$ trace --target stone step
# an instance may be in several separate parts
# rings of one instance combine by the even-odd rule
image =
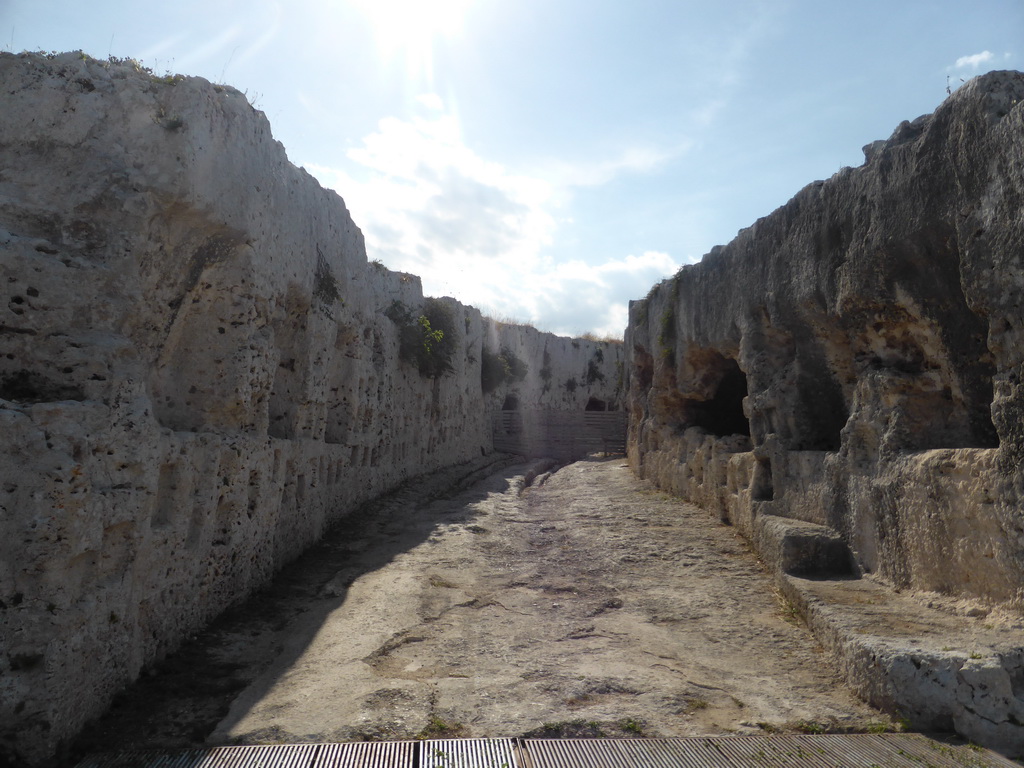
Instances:
[[[841,576],[854,574],[853,558],[848,545],[836,531],[826,526],[798,520],[765,514],[757,517],[754,526],[755,545],[761,557],[773,572],[786,574],[812,576]]]
[[[778,583],[785,597],[802,616],[856,693],[871,704],[903,718],[918,729],[951,731],[1014,756],[1024,755],[1024,628],[1019,619],[989,617],[934,598],[897,591],[870,578],[810,578],[777,572]]]

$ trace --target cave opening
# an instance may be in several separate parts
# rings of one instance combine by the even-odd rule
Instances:
[[[849,418],[849,407],[840,386],[820,355],[804,354],[801,359],[801,369],[796,380],[798,399],[791,411],[789,422],[791,433],[785,441],[789,450],[837,452],[841,447],[842,431]]]
[[[750,436],[750,424],[743,410],[743,401],[748,392],[746,377],[735,360],[722,357],[721,362],[723,373],[713,397],[705,401],[690,401],[690,424],[699,427],[716,436],[723,437],[736,434]]]
[[[519,410],[520,405],[518,397],[513,394],[508,394],[504,400],[501,410],[508,411],[512,411]]]
[[[608,406],[607,402],[595,397],[590,397],[585,407],[585,411],[608,411]]]

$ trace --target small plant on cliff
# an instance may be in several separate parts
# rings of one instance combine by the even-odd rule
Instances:
[[[793,729],[801,733],[817,735],[816,734],[824,734],[828,728],[824,725],[815,721],[800,720],[793,724]]]
[[[184,75],[178,74],[167,73],[164,75],[160,76],[153,74],[152,70],[148,70],[153,82],[159,83],[165,85],[174,86],[182,82],[186,79]]]
[[[510,378],[519,381],[524,380],[528,372],[528,366],[526,362],[516,356],[510,349],[503,347],[499,355],[505,360],[506,367]]]
[[[489,393],[503,383],[511,381],[523,380],[528,372],[528,366],[526,362],[519,358],[507,347],[502,347],[498,353],[486,349],[482,350],[481,385],[483,393]]]
[[[591,385],[598,381],[605,381],[605,374],[601,371],[595,360],[588,361],[588,365],[585,377],[588,385]]]
[[[642,721],[627,717],[619,722],[618,724],[622,731],[637,736],[643,735],[644,725]]]
[[[499,354],[485,348],[482,350],[481,367],[481,385],[483,393],[488,393],[494,390],[505,381],[507,375],[505,363]]]
[[[425,300],[422,314],[414,317],[412,311],[402,302],[394,301],[385,314],[399,329],[399,356],[402,361],[416,366],[423,377],[437,378],[453,370],[452,361],[457,344],[454,316],[449,306],[439,300],[429,298]]]

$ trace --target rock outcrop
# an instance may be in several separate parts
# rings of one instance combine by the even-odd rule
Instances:
[[[1024,178],[1024,74],[996,71],[965,84],[930,115],[900,125],[889,140],[865,147],[866,163],[803,188],[790,202],[632,304],[627,339],[629,355],[630,461],[640,474],[740,526],[780,570],[793,574],[866,574],[896,589],[934,592],[1017,613],[1024,607]],[[999,691],[999,703],[975,706],[964,692],[976,675],[974,659],[946,659],[943,702],[921,707],[920,726],[955,726],[970,737],[1024,753],[1024,670],[1021,653],[1011,649],[985,663],[986,689]],[[878,703],[914,714],[916,704],[893,697]],[[882,663],[866,655],[852,666]]]
[[[0,324],[0,665],[0,752],[21,764],[45,760],[143,669],[228,606],[247,595],[359,504],[415,476],[491,452],[490,411],[512,395],[530,404],[583,409],[591,397],[621,406],[621,345],[563,339],[529,329],[501,328],[452,299],[423,299],[419,279],[367,262],[363,239],[340,198],[290,163],[264,117],[237,91],[196,78],[156,78],[133,62],[107,63],[74,53],[54,56],[0,54],[0,272],[5,295]],[[526,371],[484,386],[483,359],[512,349]],[[555,383],[584,375],[597,354],[601,376],[574,389],[544,389],[543,369]]]

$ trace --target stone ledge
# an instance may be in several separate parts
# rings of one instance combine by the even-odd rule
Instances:
[[[999,627],[979,617],[963,616],[929,606],[918,596],[896,592],[868,578],[813,580],[775,571],[782,593],[804,617],[809,627],[853,690],[870,704],[905,718],[912,727],[927,730],[954,730],[962,736],[1013,757],[1024,755],[1024,634],[1019,623]]]
[[[753,533],[757,550],[762,558],[775,573],[796,575],[841,576],[853,574],[853,562],[849,548],[838,533],[832,529],[822,525],[771,515],[761,515],[755,519]]]

